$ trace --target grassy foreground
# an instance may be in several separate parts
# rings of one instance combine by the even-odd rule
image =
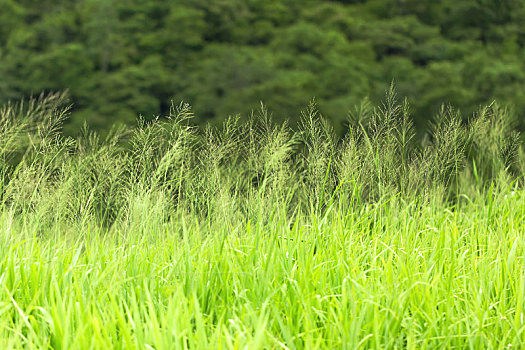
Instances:
[[[231,118],[220,130],[197,131],[186,123],[192,112],[184,104],[174,109],[171,120],[142,124],[135,131],[115,130],[104,140],[86,130],[78,139],[62,138],[59,126],[65,115],[60,95],[52,95],[26,105],[8,105],[0,112],[0,349],[37,348],[68,349],[138,348],[142,349],[373,348],[524,348],[525,338],[524,308],[525,200],[522,183],[524,158],[508,112],[493,105],[484,108],[466,125],[452,109],[443,110],[422,142],[416,141],[406,104],[398,105],[391,90],[383,107],[371,110],[364,104],[353,114],[346,139],[337,141],[312,104],[305,112],[299,134],[271,123],[265,110],[246,126]]]
[[[309,216],[289,222],[276,220],[264,225],[243,224],[214,230],[185,222],[183,217],[166,227],[154,221],[142,227],[142,234],[124,233],[120,236],[97,231],[70,232],[65,240],[57,231],[44,241],[14,228],[11,216],[3,215],[1,223],[0,342],[3,349],[26,347],[63,349],[112,348],[317,348],[495,348],[523,348],[525,331],[523,318],[524,268],[525,194],[518,192],[513,195],[498,195],[490,205],[471,203],[454,212],[441,208],[415,209],[413,205],[394,201],[380,208],[376,206],[356,213],[344,213],[335,209],[321,217]]]

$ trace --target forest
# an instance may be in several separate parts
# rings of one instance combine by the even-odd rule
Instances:
[[[422,130],[443,102],[457,106],[466,118],[482,104],[494,100],[515,110],[518,115],[525,114],[525,0],[342,0],[338,1],[254,0],[2,0],[0,8],[0,104],[45,92],[68,91],[75,112],[65,126],[66,134],[76,134],[84,122],[104,134],[113,124],[135,124],[138,114],[147,119],[168,115],[172,101],[190,103],[194,108],[196,124],[209,123],[218,125],[230,115],[240,114],[244,119],[263,102],[272,110],[276,121],[289,120],[294,126],[299,119],[301,108],[315,97],[324,116],[330,120],[339,134],[343,134],[349,110],[369,99],[374,104],[378,103],[391,82],[395,82],[399,95],[408,97],[418,130]]]

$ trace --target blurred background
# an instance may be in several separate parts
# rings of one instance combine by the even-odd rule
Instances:
[[[391,81],[395,82],[399,95],[410,100],[417,127],[423,127],[443,102],[452,103],[467,116],[479,106],[494,99],[513,108],[519,116],[525,115],[525,0],[342,0],[338,1],[290,0],[0,0],[0,103],[36,95],[43,91],[68,90],[74,107],[72,117],[65,127],[66,134],[74,134],[85,121],[101,133],[115,123],[134,124],[139,114],[147,118],[168,114],[171,100],[177,103],[182,100],[193,105],[197,123],[220,123],[227,115],[240,113],[245,117],[263,100],[277,121],[288,119],[293,125],[311,98],[315,97],[323,114],[332,121],[337,131],[341,134],[349,110],[368,98],[374,103],[380,102]]]

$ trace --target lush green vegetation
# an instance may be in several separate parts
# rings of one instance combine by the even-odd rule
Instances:
[[[147,116],[169,114],[170,100],[183,100],[195,105],[196,122],[211,121],[219,125],[230,114],[242,113],[245,117],[263,101],[278,114],[276,118],[297,121],[300,109],[313,97],[318,98],[321,110],[331,121],[338,132],[342,132],[346,111],[367,96],[376,104],[393,78],[401,94],[408,97],[413,107],[417,127],[422,129],[443,102],[451,103],[469,115],[483,103],[495,99],[516,109],[521,116],[525,114],[525,64],[523,58],[525,42],[525,0],[349,0],[329,1],[307,0],[80,0],[2,0],[0,8],[0,103],[43,91],[69,90],[77,112],[66,129],[74,135],[85,119],[100,132],[117,122],[134,123],[137,113]]]
[[[340,141],[312,103],[304,110],[298,133],[285,126],[273,124],[264,106],[246,123],[230,117],[221,128],[196,129],[190,126],[191,110],[187,104],[173,107],[169,118],[141,124],[132,130],[114,128],[104,140],[86,128],[78,138],[63,137],[59,128],[67,115],[62,95],[50,95],[22,105],[5,105],[0,112],[0,345],[2,349],[19,348],[83,349],[88,348],[331,348],[520,348],[524,346],[524,267],[525,194],[522,190],[525,159],[514,130],[512,114],[494,104],[481,108],[467,126],[461,123],[461,116],[451,108],[442,108],[422,142],[417,140],[407,104],[399,103],[391,89],[380,109],[361,104],[351,116],[346,138]]]

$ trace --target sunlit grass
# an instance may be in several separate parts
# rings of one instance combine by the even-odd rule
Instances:
[[[102,232],[85,227],[83,232],[49,232],[49,237],[40,240],[28,228],[20,229],[17,221],[5,213],[1,220],[0,299],[0,337],[3,349],[25,347],[66,349],[73,348],[239,348],[317,348],[434,348],[438,347],[485,348],[522,347],[525,329],[523,321],[525,197],[521,191],[511,196],[497,195],[491,209],[482,202],[467,204],[453,211],[442,208],[416,208],[411,204],[394,200],[382,207],[374,207],[354,214],[332,209],[323,217],[306,216],[296,218],[291,225],[279,219],[260,226],[249,222],[216,230],[178,219],[166,227],[156,226],[155,220],[133,232]]]
[[[394,348],[524,348],[525,194],[522,189],[525,158],[508,112],[494,105],[484,108],[466,125],[452,109],[442,109],[426,138],[417,142],[406,103],[398,105],[391,90],[383,107],[374,110],[362,107],[350,119],[349,132],[343,141],[337,140],[313,103],[306,109],[299,133],[273,123],[264,107],[245,125],[235,118],[228,119],[222,129],[195,130],[187,121],[192,115],[187,104],[174,108],[169,119],[141,125],[132,131],[114,129],[104,140],[86,129],[78,139],[63,138],[59,127],[65,116],[60,95],[50,95],[28,106],[8,105],[0,113],[0,349],[36,348],[69,349],[147,348],[152,349],[328,348],[363,349]]]

